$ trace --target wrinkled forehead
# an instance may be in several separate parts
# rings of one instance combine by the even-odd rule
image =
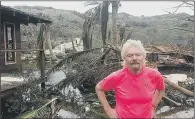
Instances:
[[[130,47],[126,49],[126,55],[131,54],[143,54],[142,50],[140,48],[136,47]]]

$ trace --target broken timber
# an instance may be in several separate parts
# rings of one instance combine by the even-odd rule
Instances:
[[[173,100],[166,96],[163,96],[164,99],[167,100],[172,103],[176,106],[179,107],[177,106],[181,106],[181,103],[179,103]]]
[[[165,83],[172,87],[173,88],[189,96],[193,97],[194,95],[194,93],[193,92],[186,89],[172,82],[168,79],[165,77],[164,78]]]

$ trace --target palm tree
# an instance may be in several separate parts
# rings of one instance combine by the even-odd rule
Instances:
[[[88,2],[87,1],[86,6],[91,5],[97,5],[97,6],[87,11],[86,14],[87,14],[86,17],[85,22],[84,20],[82,35],[81,39],[83,42],[83,49],[85,50],[92,49],[92,33],[94,28],[94,24],[99,21],[100,10],[101,8],[101,3],[94,1],[92,2]]]
[[[106,45],[107,33],[107,25],[109,17],[109,5],[112,4],[112,28],[114,44],[117,44],[118,42],[117,24],[117,15],[118,9],[120,5],[120,1],[106,1],[100,2],[95,1],[91,2],[87,2],[86,5],[86,6],[93,5],[97,5],[96,7],[89,10],[87,11],[94,10],[94,12],[96,16],[94,20],[100,20],[101,22],[101,29],[103,45],[104,46]],[[97,9],[98,8],[100,9]]]
[[[117,27],[117,16],[118,10],[120,3],[120,1],[114,1],[110,2],[112,3],[112,27],[113,41],[114,44],[118,44],[118,33],[117,30],[118,32]]]
[[[87,18],[84,23],[83,26],[83,30],[81,40],[82,38],[83,44],[83,49],[86,50],[93,48],[92,47],[92,34],[93,26],[93,22],[91,18]]]
[[[57,59],[56,55],[53,53],[51,39],[50,40],[50,35],[51,27],[50,29],[51,24],[45,24],[44,28],[46,40],[47,42],[48,48],[50,52],[51,58],[53,61],[56,61]],[[51,18],[47,13],[43,12],[44,13],[39,13],[38,16],[39,16],[46,19],[51,20]]]
[[[101,28],[102,36],[103,46],[107,45],[106,44],[107,34],[107,26],[109,15],[109,10],[108,12],[109,6],[110,3],[107,1],[103,1],[101,12]]]

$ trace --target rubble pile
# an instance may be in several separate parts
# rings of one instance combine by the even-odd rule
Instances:
[[[104,118],[104,116],[102,108],[99,101],[98,100],[95,93],[95,85],[106,76],[112,72],[122,68],[121,63],[120,55],[120,51],[117,49],[113,47],[108,47],[104,49],[104,52],[92,53],[88,52],[87,54],[83,55],[79,54],[81,55],[70,62],[72,63],[66,62],[64,67],[60,69],[64,71],[66,75],[66,79],[61,81],[58,85],[58,88],[62,87],[66,85],[71,84],[74,88],[78,88],[81,93],[83,97],[84,104],[88,104],[87,109],[82,109],[82,111],[85,110],[83,113],[84,114],[80,117],[90,117],[93,115],[96,117],[100,117]],[[176,113],[182,109],[187,108],[193,107],[194,105],[193,94],[193,88],[194,80],[186,75],[187,74],[166,74],[168,75],[164,75],[164,77],[166,85],[166,93],[163,99],[158,108],[158,111],[165,106],[176,108],[177,111],[173,111]],[[114,96],[114,92],[110,92],[107,94],[109,102],[113,107],[115,105]],[[158,70],[158,63],[154,62],[146,62],[146,65],[150,67],[155,68]],[[177,108],[181,108],[180,110],[178,109],[178,111]],[[162,113],[165,115],[165,112]],[[161,115],[161,113],[158,114]],[[77,101],[72,101],[75,102]]]

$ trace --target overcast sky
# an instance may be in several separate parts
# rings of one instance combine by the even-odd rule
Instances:
[[[181,4],[181,2],[177,1],[143,1],[136,1],[138,2],[132,1],[122,1],[121,4],[122,5],[119,9],[119,13],[121,12],[125,12],[132,15],[136,16],[140,16],[142,15],[146,16],[150,16],[166,14],[168,13],[162,10],[165,10],[171,12],[172,12],[176,9],[172,7],[175,7]],[[84,3],[86,2],[82,1],[42,1],[3,1],[1,3],[2,5],[11,6],[23,5],[32,6],[42,6],[51,7],[59,9],[71,10],[75,10],[82,13],[83,13],[90,8],[89,7],[85,7]],[[177,13],[181,13],[183,12],[192,15],[194,14],[194,11],[191,9],[186,7],[184,8],[180,8],[177,12]]]

